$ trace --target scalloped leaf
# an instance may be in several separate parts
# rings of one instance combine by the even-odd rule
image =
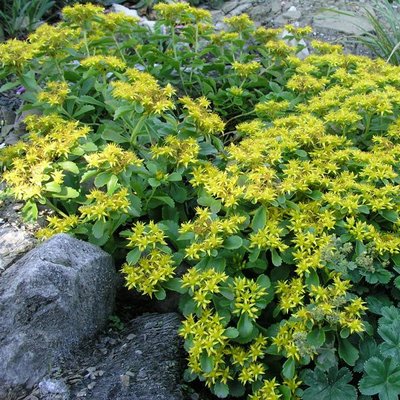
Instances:
[[[396,321],[391,324],[379,324],[378,331],[379,334],[382,338],[385,341],[379,345],[379,349],[384,357],[392,357],[396,359],[400,359],[400,321]]]
[[[327,373],[318,368],[313,371],[311,370],[306,370],[302,377],[303,382],[310,387],[305,390],[303,394],[303,400],[344,400],[342,399],[351,400],[357,400],[357,393],[356,388],[349,383],[352,379],[352,375],[348,368],[342,368],[339,370],[335,367],[330,369]]]
[[[400,367],[397,362],[393,359],[386,358],[385,360],[382,360],[377,357],[373,357],[365,363],[364,368],[365,374],[360,381],[359,388],[362,394],[367,395],[374,395],[378,394],[380,400],[397,400],[400,393]]]

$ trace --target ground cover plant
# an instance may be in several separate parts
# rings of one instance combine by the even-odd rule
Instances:
[[[169,290],[181,293],[180,309],[185,318],[180,331],[188,354],[187,380],[201,379],[220,398],[229,396],[253,399],[349,399],[364,398],[397,399],[400,392],[400,338],[398,301],[400,297],[399,176],[400,134],[400,69],[381,60],[343,54],[341,47],[313,41],[314,52],[302,61],[295,56],[302,46],[292,47],[282,40],[280,30],[257,28],[246,15],[229,18],[225,31],[214,31],[207,11],[181,3],[156,5],[159,21],[154,33],[139,25],[135,19],[119,14],[104,14],[102,7],[81,4],[63,9],[64,21],[56,26],[42,25],[25,41],[12,40],[0,46],[2,77],[11,80],[2,90],[24,85],[25,109],[37,113],[26,118],[27,134],[23,141],[1,150],[0,159],[9,194],[25,202],[23,213],[28,220],[38,218],[38,206],[45,206],[54,212],[38,235],[41,239],[63,231],[101,246],[116,256],[127,254],[121,269],[129,287],[161,300]],[[299,39],[311,32],[308,28],[286,27],[286,39]]]

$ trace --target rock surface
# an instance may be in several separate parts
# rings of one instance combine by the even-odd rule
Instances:
[[[129,340],[114,349],[110,355],[103,359],[101,364],[103,373],[96,381],[95,385],[91,392],[86,395],[86,400],[184,400],[179,385],[182,374],[182,351],[180,347],[180,341],[177,333],[180,322],[179,315],[175,313],[167,314],[154,314],[140,316],[131,321],[130,326]]]
[[[0,227],[0,274],[10,265],[27,252],[31,250],[35,245],[36,241],[32,234],[26,230],[20,229],[13,227]]]
[[[115,297],[116,275],[111,257],[96,246],[74,239],[67,235],[62,234],[55,236],[40,246],[31,251],[5,271],[0,278],[0,398],[4,398],[7,393],[15,395],[22,389],[32,387],[48,372],[48,368],[79,345],[84,339],[93,335],[104,326],[112,311]]]
[[[182,380],[184,361],[184,353],[182,343],[178,335],[180,317],[177,313],[153,314],[139,316],[126,322],[121,330],[110,327],[96,338],[85,342],[79,349],[56,365],[48,375],[33,390],[24,400],[82,400],[181,400],[186,399],[209,400],[208,396],[200,397],[185,385],[181,384]]]

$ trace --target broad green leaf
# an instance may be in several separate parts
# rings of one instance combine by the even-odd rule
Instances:
[[[338,352],[340,357],[350,366],[354,366],[359,356],[359,353],[356,347],[351,344],[348,339],[339,339],[339,348]]]
[[[239,331],[237,329],[233,327],[230,327],[225,330],[224,335],[225,336],[229,338],[237,338],[239,335]]]
[[[80,171],[76,163],[75,163],[71,161],[66,161],[62,162],[59,162],[59,164],[62,168],[62,169],[70,172],[74,174],[79,174]]]
[[[321,328],[314,328],[307,336],[307,342],[311,345],[316,347],[317,348],[321,347],[324,344],[325,340],[325,331]]]
[[[251,318],[249,317],[247,313],[243,313],[240,317],[237,326],[239,333],[242,338],[246,338],[250,336],[253,330],[253,322]]]
[[[342,368],[338,371],[337,368],[332,368],[326,373],[317,367],[314,371],[306,370],[302,377],[303,383],[310,387],[303,392],[303,400],[357,400],[357,392],[354,386],[348,383],[352,381],[352,375],[347,368]]]
[[[283,376],[288,379],[292,379],[294,377],[295,373],[295,369],[296,365],[295,364],[295,360],[292,358],[288,358],[283,365],[282,372]]]
[[[215,384],[213,388],[213,391],[218,398],[226,398],[229,394],[229,389],[228,385],[221,382],[219,382]]]
[[[207,355],[207,354],[204,350],[200,356],[200,364],[202,371],[206,373],[210,373],[213,370],[214,366],[214,361],[213,357]]]
[[[278,253],[276,249],[271,249],[271,251],[272,261],[273,265],[278,267],[282,265],[282,259]]]
[[[400,393],[400,367],[397,360],[388,358],[383,360],[377,357],[373,357],[364,363],[364,369],[365,373],[363,377],[360,381],[359,388],[361,393],[365,395],[374,395],[378,394],[380,400],[397,400]]]
[[[267,214],[266,209],[263,205],[257,209],[252,221],[251,225],[252,229],[256,232],[264,228],[266,224],[267,218]]]
[[[400,321],[396,320],[391,324],[380,324],[378,328],[378,333],[384,341],[379,346],[380,351],[384,357],[388,357],[388,358],[392,357],[398,360],[400,359]]]
[[[180,279],[176,278],[173,278],[163,283],[163,287],[166,289],[179,293],[185,293],[187,290],[188,289],[182,288]]]
[[[130,251],[129,251],[126,257],[127,262],[132,265],[134,265],[139,261],[142,252],[137,248],[134,249]]]
[[[240,236],[235,235],[228,237],[224,242],[223,246],[227,249],[232,250],[238,249],[242,246],[243,242],[242,238]]]
[[[167,196],[155,196],[152,198],[160,201],[166,204],[171,207],[174,207],[175,205],[175,203],[171,197]]]
[[[106,227],[106,223],[103,220],[99,219],[101,220],[97,220],[95,224],[93,225],[92,230],[93,236],[97,239],[99,239],[103,237],[104,231]]]
[[[74,118],[77,118],[91,111],[95,110],[95,107],[92,105],[85,105],[83,106],[78,108],[77,113],[76,111],[73,115]]]
[[[61,192],[53,194],[53,197],[56,197],[62,199],[70,199],[74,198],[79,197],[79,192],[71,187],[63,186]]]
[[[166,297],[166,290],[165,292],[164,288],[160,287],[155,293],[155,297],[158,298],[156,299],[161,301],[164,300]]]
[[[392,210],[384,210],[379,212],[385,219],[393,223],[396,223],[398,220],[398,214],[396,211]]]

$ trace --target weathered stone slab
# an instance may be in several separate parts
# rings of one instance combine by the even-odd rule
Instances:
[[[316,14],[313,19],[315,28],[319,28],[328,29],[352,35],[361,35],[365,33],[373,30],[373,28],[369,21],[363,16],[352,16],[339,13],[333,11],[325,10]]]

